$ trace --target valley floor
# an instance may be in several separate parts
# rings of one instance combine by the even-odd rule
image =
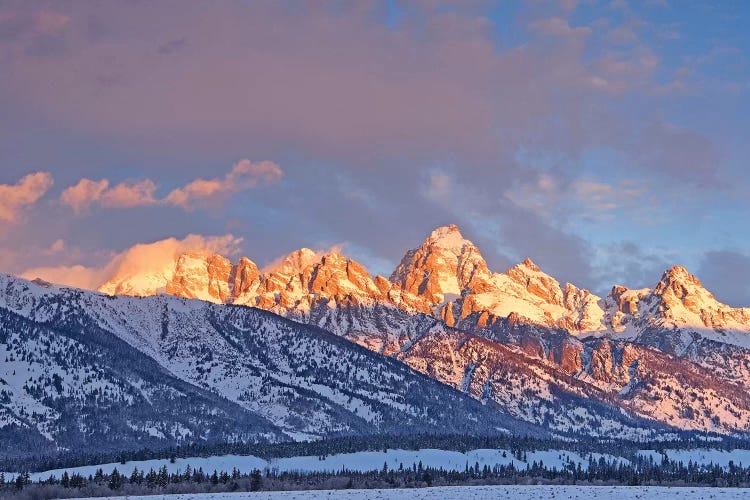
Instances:
[[[156,498],[162,498],[170,500],[298,500],[313,498],[324,498],[330,500],[347,500],[351,499],[380,500],[405,499],[424,500],[441,500],[446,499],[469,500],[491,498],[495,499],[538,500],[552,499],[559,500],[581,500],[595,498],[599,500],[641,500],[645,499],[674,500],[714,499],[730,500],[750,498],[750,491],[741,489],[686,487],[600,486],[459,486],[412,489],[333,490],[243,493],[187,494],[134,497],[109,497],[110,500],[152,500]]]

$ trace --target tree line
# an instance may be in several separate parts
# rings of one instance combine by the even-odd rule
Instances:
[[[505,449],[513,451],[563,450],[581,454],[596,453],[609,454],[635,460],[639,450],[646,449],[655,450],[709,448],[723,450],[750,449],[750,439],[713,435],[703,435],[694,433],[675,433],[675,439],[650,442],[633,441],[618,439],[576,437],[576,439],[560,438],[541,439],[528,436],[502,435],[498,436],[454,435],[429,434],[352,436],[312,441],[272,443],[234,443],[212,444],[199,443],[155,449],[151,448],[129,451],[88,454],[64,452],[53,456],[43,455],[0,459],[0,470],[33,472],[97,464],[177,458],[203,457],[232,454],[241,455],[251,455],[266,459],[299,456],[319,456],[366,451],[382,451],[390,449],[416,450],[429,448],[464,452],[476,449]]]
[[[120,473],[116,468],[110,473],[106,473],[100,468],[93,474],[86,476],[74,473],[32,482],[28,473],[21,474],[9,481],[0,473],[0,496],[41,499],[122,495],[297,490],[331,489],[414,488],[439,486],[521,484],[699,486],[724,487],[750,487],[750,468],[730,462],[727,468],[714,464],[704,465],[693,462],[672,461],[664,454],[659,461],[651,456],[640,456],[629,462],[601,457],[597,460],[590,454],[586,466],[569,460],[563,467],[549,467],[540,461],[517,467],[512,464],[494,466],[466,463],[464,470],[458,471],[425,466],[421,462],[390,468],[386,462],[381,469],[367,472],[354,471],[343,468],[337,472],[313,473],[281,472],[271,469],[242,472],[235,468],[230,471],[205,471],[201,468],[195,469],[188,465],[184,471],[170,472],[166,466],[146,471],[135,469],[128,475]]]

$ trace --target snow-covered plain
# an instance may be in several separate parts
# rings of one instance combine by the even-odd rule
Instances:
[[[411,489],[334,490],[283,492],[195,494],[166,495],[159,497],[171,500],[238,500],[246,498],[257,500],[291,500],[315,498],[324,498],[332,500],[361,499],[386,500],[407,498],[418,500],[437,500],[450,499],[467,500],[491,498],[523,500],[539,500],[543,499],[572,500],[596,498],[600,500],[628,500],[657,498],[661,500],[677,500],[714,499],[731,500],[748,498],[749,491],[741,489],[684,487],[686,488],[622,486],[617,487],[605,486],[460,486]],[[132,497],[127,500],[152,500],[154,496]],[[109,497],[110,500],[127,498],[125,497]]]

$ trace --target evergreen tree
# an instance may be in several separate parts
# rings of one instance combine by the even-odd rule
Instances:
[[[120,475],[119,471],[115,468],[109,476],[108,487],[113,490],[117,490],[121,488],[123,484],[124,478]]]
[[[260,470],[256,468],[252,472],[250,478],[250,491],[260,491],[262,484],[262,479]]]

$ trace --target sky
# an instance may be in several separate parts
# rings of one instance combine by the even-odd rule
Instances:
[[[128,254],[150,258],[148,251],[208,251],[248,256],[261,267],[302,246],[320,250],[337,247],[375,273],[389,275],[407,249],[415,247],[437,226],[454,223],[479,247],[492,269],[502,271],[527,257],[557,278],[605,295],[615,283],[633,287],[653,286],[666,268],[680,263],[696,274],[718,299],[735,306],[750,305],[750,178],[748,174],[750,87],[750,3],[743,1],[654,0],[402,1],[74,1],[0,1],[0,271],[94,287]]]

